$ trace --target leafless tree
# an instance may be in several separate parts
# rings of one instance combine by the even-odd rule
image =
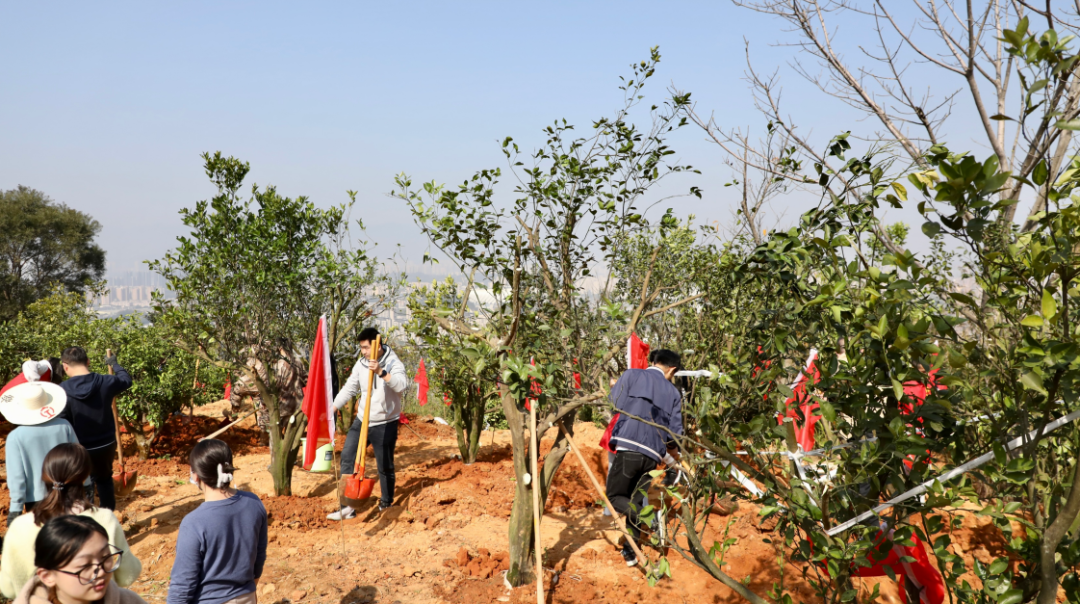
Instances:
[[[1020,0],[734,0],[735,5],[781,19],[790,37],[779,44],[797,50],[789,64],[793,71],[825,93],[861,113],[871,128],[853,132],[851,137],[869,141],[880,152],[891,153],[899,169],[926,168],[924,155],[930,147],[957,133],[953,117],[959,114],[975,116],[980,126],[978,138],[997,158],[1002,169],[1026,180],[1043,160],[1053,176],[1060,173],[1073,141],[1072,130],[1053,127],[1057,122],[1075,120],[1080,114],[1080,78],[1074,77],[1080,61],[1055,74],[1030,73],[1024,59],[1011,54],[1003,38],[1026,18],[1032,30],[1044,24],[1063,34],[1080,31],[1080,0],[1037,5]],[[754,68],[747,51],[747,79],[759,110],[778,133],[781,149],[792,144],[798,151],[783,154],[794,163],[801,159],[821,164],[829,172],[833,167],[782,106],[779,74],[763,77]],[[797,183],[809,182],[801,173],[770,161],[776,153],[760,144],[751,145],[744,132],[725,128],[691,110],[691,119],[722,147],[739,172],[757,169],[771,178]],[[857,54],[841,44],[840,22],[873,32],[874,46],[857,46]],[[1020,228],[1033,229],[1031,216],[1045,208],[1045,199],[1039,194]],[[1002,193],[1004,199],[1016,199],[1024,183],[1015,177]],[[1047,79],[1046,86],[1029,94],[1018,79]],[[755,199],[745,210],[759,211],[764,200],[747,191],[743,197]],[[1015,205],[1000,215],[1001,222],[1015,222]],[[882,230],[876,234],[894,251],[900,251]],[[756,190],[766,198],[779,192],[779,188]],[[1029,110],[1041,103],[1038,113]]]

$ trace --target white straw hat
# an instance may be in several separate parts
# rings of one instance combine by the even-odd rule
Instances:
[[[10,422],[17,425],[31,426],[41,424],[58,416],[66,406],[66,392],[59,386],[50,382],[35,382],[21,384],[13,387],[6,391],[0,398],[0,413]]]

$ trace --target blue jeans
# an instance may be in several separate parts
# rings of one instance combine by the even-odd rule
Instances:
[[[367,443],[373,446],[379,476],[381,492],[381,502],[386,506],[392,505],[396,478],[394,464],[394,456],[399,424],[398,419],[384,424],[369,427]],[[342,454],[342,466],[341,471],[343,475],[352,475],[354,471],[362,424],[362,419],[356,419],[348,431]]]

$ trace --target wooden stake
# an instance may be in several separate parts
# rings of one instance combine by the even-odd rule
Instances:
[[[189,424],[193,419],[193,415],[195,391],[198,385],[198,377],[201,358],[196,357],[196,362],[193,383],[193,389],[189,404],[189,414],[188,418]]]
[[[112,411],[114,416],[115,432],[120,468],[120,473],[122,482],[126,478],[125,465],[123,455],[123,445],[121,437],[120,424],[119,415],[115,396],[112,400]],[[113,375],[114,373],[111,365],[107,367],[109,375]],[[113,357],[111,349],[107,349],[106,354],[107,357]]]
[[[537,604],[544,604],[543,578],[542,551],[540,527],[541,522],[540,481],[538,473],[538,450],[539,440],[537,436],[536,411],[537,401],[533,401],[530,407],[531,455],[532,477],[531,484],[533,495],[534,536],[536,564]]]
[[[605,489],[601,487],[598,481],[568,431],[560,425],[560,427],[572,451],[574,452],[594,487],[609,510],[611,510],[612,516],[618,528],[622,531],[627,534],[628,542],[637,556],[638,564],[648,573],[650,569],[646,559],[634,539],[631,537],[623,519],[613,507],[607,497]]]
[[[241,416],[229,424],[222,428],[206,436],[199,439],[199,441],[215,438],[217,436],[221,434],[245,419],[256,413],[257,411],[253,410]]]
[[[342,499],[340,490],[341,476],[338,459],[337,460],[336,442],[331,442],[332,447],[333,463],[335,479],[335,489],[338,511],[340,512]],[[347,558],[347,554],[344,527],[344,518],[339,521],[343,561]]]

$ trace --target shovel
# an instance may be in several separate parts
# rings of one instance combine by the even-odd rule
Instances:
[[[346,478],[344,497],[348,499],[361,500],[367,499],[371,494],[373,490],[375,479],[364,478],[366,457],[368,430],[370,414],[370,407],[375,374],[369,370],[369,379],[366,394],[365,406],[359,443],[361,454],[355,465],[353,474]],[[381,337],[377,335],[371,349],[371,360],[377,361],[381,347]]]
[[[137,482],[138,476],[136,471],[125,471],[125,464],[123,454],[123,448],[116,399],[114,398],[112,402],[112,409],[115,422],[117,449],[120,466],[120,472],[112,475],[112,479],[114,486],[115,495],[118,497],[126,497],[131,495],[135,490]],[[111,365],[109,368],[109,375],[114,374]],[[107,350],[107,356],[112,356],[111,350]]]

